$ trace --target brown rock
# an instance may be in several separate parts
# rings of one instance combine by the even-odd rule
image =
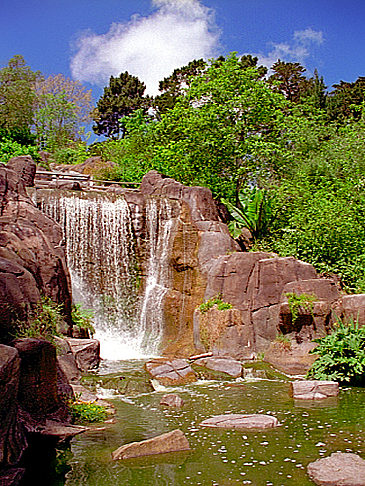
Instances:
[[[242,376],[242,366],[240,362],[234,359],[216,356],[212,357],[209,357],[197,359],[195,362],[196,365],[206,367],[207,369],[223,373],[235,378]]]
[[[175,430],[150,439],[139,442],[135,442],[128,444],[122,446],[112,453],[113,460],[126,459],[145,456],[168,453],[171,452],[185,451],[190,450],[189,443],[182,431],[178,429]]]
[[[196,381],[197,377],[187,361],[183,359],[178,359],[170,360],[163,358],[157,358],[148,362],[145,365],[147,371],[153,379],[157,379],[159,383],[165,386],[174,385],[182,385]]]
[[[181,408],[184,404],[184,402],[182,398],[175,394],[169,394],[165,395],[161,398],[160,403],[161,405],[165,405],[170,407]]]
[[[22,480],[25,473],[25,469],[21,468],[9,468],[11,469],[7,469],[0,472],[0,485],[3,486],[18,486],[20,485]]]
[[[30,338],[18,339],[14,341],[14,346],[17,350],[21,359],[20,370],[20,376],[18,398],[21,408],[32,415],[42,419],[58,410],[60,405],[57,392],[57,377],[56,348],[50,343],[43,340]]]
[[[342,297],[340,304],[342,308],[342,313],[344,317],[348,319],[352,318],[354,321],[358,320],[360,326],[365,326],[365,294],[358,294],[354,295],[347,295]]]
[[[320,486],[365,486],[365,461],[358,455],[351,453],[336,452],[327,457],[308,464],[307,468],[308,474],[315,483]]]
[[[275,341],[271,343],[264,353],[264,360],[279,370],[287,374],[294,375],[303,375],[310,369],[317,357],[313,354],[309,354],[316,346],[316,344],[309,341],[305,341],[299,344],[295,340],[291,340],[291,344],[289,349],[284,346],[279,342]]]
[[[55,341],[57,348],[57,360],[59,368],[66,378],[68,383],[78,383],[79,379],[81,378],[81,374],[76,362],[76,360],[69,343],[66,339],[55,337]]]
[[[23,181],[25,186],[34,186],[34,181],[36,170],[36,164],[33,160],[31,156],[27,155],[17,156],[10,159],[7,164],[7,167],[15,171]]]
[[[100,342],[95,339],[82,339],[68,338],[67,341],[75,358],[78,368],[82,371],[86,371],[98,368],[100,361]]]
[[[302,380],[304,381],[297,381],[291,382],[291,394],[294,399],[303,399],[307,400],[322,399],[338,396],[339,392],[339,383],[332,381]]]
[[[222,415],[214,416],[201,422],[199,425],[204,427],[221,428],[246,429],[256,428],[261,429],[273,428],[279,425],[278,421],[275,417],[267,415],[259,414],[251,414],[247,415],[239,414],[228,414]]]
[[[5,346],[0,344],[0,439],[0,467],[5,467],[17,464],[26,448],[27,448],[27,442],[24,429],[18,420],[18,410],[17,399],[20,371],[20,360],[19,355],[16,349],[11,347]]]

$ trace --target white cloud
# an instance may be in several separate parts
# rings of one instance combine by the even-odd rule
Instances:
[[[259,53],[253,54],[259,58],[259,63],[269,68],[279,59],[286,62],[298,62],[305,66],[305,62],[311,55],[311,50],[314,45],[320,45],[324,40],[322,31],[316,31],[311,28],[308,28],[304,30],[294,32],[291,42],[283,43],[271,43],[271,51],[267,54]]]
[[[108,82],[110,75],[118,76],[122,72],[127,71],[131,74],[137,76],[146,84],[148,94],[158,94],[158,81],[171,74],[174,69],[185,65],[193,59],[208,58],[215,55],[219,37],[219,33],[214,21],[213,11],[201,4],[199,0],[152,0],[152,4],[157,10],[146,18],[135,14],[128,22],[112,24],[108,32],[100,36],[90,31],[84,32],[76,43],[76,52],[71,61],[71,71],[74,78],[103,86]]]

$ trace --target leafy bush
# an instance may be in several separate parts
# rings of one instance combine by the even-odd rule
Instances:
[[[225,310],[233,308],[232,304],[222,301],[221,297],[220,296],[216,296],[216,297],[210,299],[199,306],[199,309],[201,313],[205,313],[206,312],[214,306],[216,305],[219,311],[220,310]]]
[[[276,336],[274,343],[278,344],[282,349],[290,351],[292,343],[289,337],[281,333]]]
[[[317,299],[316,295],[304,293],[300,294],[296,294],[295,292],[289,292],[285,294],[287,298],[289,306],[290,311],[292,315],[292,323],[294,324],[298,317],[300,308],[309,311],[312,315],[313,311],[313,304]]]
[[[79,143],[75,143],[70,146],[63,146],[55,148],[53,152],[52,159],[55,163],[60,164],[80,164],[84,162],[90,155],[86,143],[81,142]]]
[[[42,297],[40,302],[36,306],[29,314],[27,321],[17,322],[15,334],[15,337],[20,338],[38,338],[45,339],[52,342],[54,341],[54,336],[59,335],[59,328],[63,325],[62,304],[57,304],[48,297]]]
[[[40,160],[39,154],[37,148],[31,145],[23,145],[14,140],[6,139],[0,139],[0,162],[7,163],[12,157],[24,155],[29,155],[36,161]]]
[[[105,407],[95,403],[87,402],[83,402],[75,400],[68,403],[71,414],[73,423],[83,424],[84,423],[89,423],[102,422],[106,420],[108,413]]]
[[[80,331],[84,331],[92,337],[94,336],[95,330],[94,326],[92,324],[93,316],[94,314],[92,310],[88,309],[83,309],[81,304],[77,303],[72,306],[72,310],[71,315],[73,323]]]
[[[332,333],[322,338],[319,338],[313,341],[318,343],[317,347],[310,352],[319,356],[307,374],[307,378],[322,380],[332,380],[353,385],[365,385],[365,327],[359,327],[358,322],[351,319],[347,322],[338,318]]]

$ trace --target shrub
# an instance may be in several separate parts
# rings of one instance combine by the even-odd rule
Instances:
[[[43,296],[40,301],[33,310],[29,313],[27,321],[17,321],[16,326],[15,337],[20,338],[38,338],[45,339],[52,342],[54,341],[54,336],[59,335],[59,329],[62,325],[64,319],[62,313],[62,304],[58,304],[51,300],[50,298]]]
[[[351,319],[347,322],[336,317],[336,323],[332,333],[322,338],[315,339],[314,342],[318,343],[317,347],[310,352],[319,356],[307,374],[307,378],[322,380],[332,380],[353,385],[364,385],[365,381],[365,327],[359,327],[358,322]]]
[[[291,348],[291,341],[289,337],[281,333],[277,335],[274,342],[275,343],[281,347],[283,349],[289,351]]]
[[[313,304],[317,299],[316,295],[304,293],[300,294],[296,294],[295,292],[289,292],[285,294],[288,300],[289,308],[292,315],[292,323],[294,324],[298,317],[300,308],[310,312],[312,315],[313,311]]]
[[[216,305],[219,311],[220,310],[225,310],[233,308],[232,304],[222,301],[221,297],[219,295],[215,297],[214,297],[203,303],[199,306],[199,309],[201,313],[205,313],[206,312],[214,306]]]
[[[29,145],[23,145],[14,140],[6,139],[0,139],[0,162],[7,163],[12,157],[24,155],[30,155],[35,161],[39,161],[40,159],[38,151],[36,147]]]
[[[83,424],[84,423],[89,423],[102,422],[106,420],[108,413],[105,407],[95,403],[87,402],[82,402],[77,400],[69,402],[68,404],[71,414],[73,423]]]
[[[94,333],[95,333],[95,329],[92,323],[93,317],[93,311],[89,309],[83,309],[79,303],[75,303],[77,304],[73,304],[72,309],[71,315],[73,323],[81,332],[83,331],[93,337]]]

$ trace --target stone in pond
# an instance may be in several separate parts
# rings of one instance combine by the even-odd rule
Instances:
[[[166,394],[161,398],[160,403],[162,405],[166,405],[170,407],[174,407],[179,408],[183,406],[184,402],[182,398],[175,394]]]
[[[301,381],[296,381],[291,383],[291,393],[294,399],[302,399],[306,400],[323,399],[331,397],[336,397],[339,393],[339,386],[337,382],[333,381],[329,381],[323,380],[324,381],[310,380],[305,380]]]
[[[150,439],[139,442],[130,443],[122,446],[112,453],[113,460],[126,459],[160,454],[190,450],[189,442],[181,430],[175,428],[175,430]]]
[[[195,361],[195,364],[201,366],[206,367],[207,369],[227,374],[235,378],[242,376],[242,366],[240,362],[232,358],[220,357],[203,357]]]
[[[148,362],[145,366],[147,371],[153,379],[157,379],[159,383],[165,386],[174,385],[182,385],[196,381],[196,375],[186,360],[182,359],[178,359],[170,360],[162,358],[157,358]]]
[[[222,415],[214,416],[201,422],[199,426],[207,427],[220,428],[249,429],[253,428],[264,429],[271,428],[275,427],[279,425],[278,421],[275,417],[267,415],[259,414],[226,414]]]
[[[310,477],[318,486],[365,486],[365,461],[359,456],[353,453],[348,453],[336,452],[325,458],[323,458],[311,463],[307,466],[307,470]]]

